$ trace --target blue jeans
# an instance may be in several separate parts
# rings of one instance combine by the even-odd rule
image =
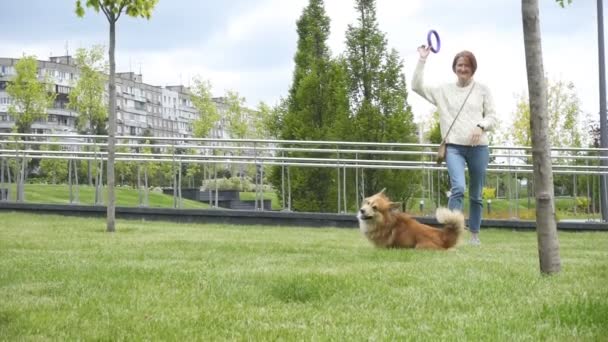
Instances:
[[[483,208],[482,194],[487,168],[489,161],[489,150],[488,146],[467,146],[463,145],[447,144],[446,157],[446,163],[450,179],[451,189],[451,193],[448,202],[448,209],[463,211],[464,203],[463,204],[466,184],[465,169],[465,163],[468,168],[470,181],[469,188],[469,228],[472,233],[479,233]]]

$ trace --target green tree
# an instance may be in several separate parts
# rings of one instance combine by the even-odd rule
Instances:
[[[41,83],[38,78],[38,63],[34,56],[25,56],[15,64],[16,75],[10,80],[6,90],[8,94],[12,99],[8,109],[9,115],[15,119],[15,127],[12,129],[18,133],[31,133],[31,126],[37,120],[45,119],[47,116],[47,109],[54,101],[56,94],[49,91],[49,81],[46,77]],[[16,195],[17,201],[21,202],[25,200],[24,186],[29,170],[28,166],[31,160],[27,158],[23,158],[15,163]],[[29,140],[26,137],[22,140]],[[27,148],[22,145],[20,148]]]
[[[348,115],[348,99],[346,94],[344,65],[340,59],[333,60],[327,43],[330,32],[330,20],[325,11],[323,0],[310,0],[297,22],[297,28],[298,38],[297,51],[294,58],[295,66],[292,84],[289,91],[289,96],[286,100],[287,110],[286,115],[283,119],[284,123],[280,138],[284,139],[323,140],[336,134],[336,127],[337,117]]]
[[[225,115],[226,115],[227,129],[231,138],[238,139],[244,139],[248,137],[249,131],[249,125],[250,121],[248,115],[248,111],[245,107],[245,98],[240,96],[236,91],[228,90],[225,97],[227,108]],[[235,171],[237,166],[235,163],[231,163],[231,172],[232,176],[235,176]],[[243,178],[244,168],[241,164],[239,167],[240,178]],[[241,155],[243,151],[239,150],[235,150],[236,155]]]
[[[216,127],[221,118],[216,104],[213,100],[211,91],[212,87],[210,82],[199,77],[194,78],[194,86],[190,89],[191,95],[191,100],[199,115],[193,124],[193,132],[195,137],[202,138],[208,137],[212,129]],[[203,164],[203,179],[211,179],[211,172],[207,172],[209,169],[208,165]],[[196,169],[200,166],[197,164],[189,167],[188,173],[193,175],[197,173]],[[217,164],[213,162],[213,179],[217,179]],[[216,154],[215,149],[211,153]]]
[[[106,134],[107,108],[104,102],[104,97],[107,67],[104,58],[104,46],[96,45],[89,50],[81,48],[77,50],[75,58],[76,65],[79,69],[79,77],[69,95],[69,100],[68,107],[78,112],[77,122],[77,126],[80,132],[91,134]]]
[[[196,181],[202,178],[201,169],[201,164],[192,162],[185,166],[186,185],[189,189],[195,187],[195,184],[200,184]],[[198,155],[198,149],[188,148],[185,153],[188,155]]]
[[[289,94],[273,111],[270,117],[275,119],[270,124],[269,131],[274,132],[278,138],[286,140],[331,140],[341,138],[338,129],[339,118],[348,116],[348,102],[344,67],[340,60],[333,60],[327,42],[330,32],[330,20],[325,11],[323,0],[310,0],[296,24],[298,37],[297,50],[294,57],[295,67]],[[292,168],[288,169],[294,202],[290,208],[302,211],[336,210],[336,202],[335,171],[328,168]],[[282,178],[286,170],[282,167],[273,167],[270,178],[276,189],[280,189],[283,182]],[[300,152],[288,154],[292,157],[321,157],[317,154]]]
[[[55,184],[67,181],[68,175],[68,165],[66,161],[67,160],[46,158],[40,161],[40,169],[45,178],[46,181],[52,184]],[[57,145],[43,145],[40,150],[47,151],[61,151],[61,145]]]
[[[252,138],[263,139],[270,139],[273,134],[271,129],[272,125],[271,120],[273,120],[273,109],[269,105],[262,101],[260,101],[257,107],[257,110],[252,112],[252,123],[253,129],[252,134]]]
[[[575,86],[572,82],[557,81],[553,82],[546,79],[547,89],[547,102],[548,138],[552,147],[581,147],[588,145],[586,128],[581,125],[585,120]],[[514,129],[510,130],[507,136],[509,140],[520,146],[531,146],[530,115],[530,108],[528,96],[523,94],[517,103],[515,112]],[[573,194],[574,188],[574,178],[570,175],[555,175],[554,184],[559,184],[563,190]],[[564,157],[575,156],[580,152],[572,151],[552,151],[553,155],[559,153]],[[533,163],[529,158],[523,158],[526,163]],[[583,164],[583,160],[577,160],[576,163]],[[527,187],[529,192],[532,188]]]
[[[115,232],[115,181],[114,166],[115,158],[116,112],[116,93],[115,70],[115,42],[116,24],[123,12],[132,17],[141,17],[149,19],[151,17],[152,11],[158,0],[86,0],[86,7],[92,8],[97,12],[101,11],[105,16],[109,24],[109,62],[110,66],[109,85],[109,105],[108,148],[107,173],[108,192],[107,193],[107,225],[106,232]],[[76,14],[80,17],[84,17],[85,11],[81,0],[76,0]]]
[[[553,147],[582,147],[585,133],[584,129],[581,125],[585,118],[580,105],[580,101],[577,94],[575,86],[572,82],[565,82],[561,80],[553,82],[545,79],[547,86],[547,99],[548,137]],[[510,130],[508,134],[509,140],[513,141],[516,145],[527,146],[531,146],[530,115],[529,95],[522,94],[516,106],[514,124],[514,129]]]
[[[116,175],[118,176],[121,185],[129,184],[132,185],[135,183],[135,178],[137,167],[135,162],[129,161],[117,161],[115,165]],[[130,148],[125,146],[117,148],[117,153],[127,154],[131,152]]]
[[[272,107],[268,119],[265,123],[265,129],[269,134],[271,136],[278,139],[282,139],[282,135],[283,129],[285,125],[285,118],[287,117],[288,109],[288,104],[286,98],[281,97],[277,103],[277,104]]]
[[[47,114],[47,109],[52,105],[55,98],[55,93],[49,92],[48,85],[48,79],[43,82],[38,80],[37,59],[33,56],[25,56],[15,64],[16,75],[10,81],[6,89],[7,94],[11,97],[12,101],[8,108],[8,112],[14,119],[16,123],[14,129],[17,133],[31,133],[31,127],[34,121],[46,118]]]
[[[102,135],[106,134],[107,108],[104,102],[104,97],[107,68],[104,58],[104,46],[96,45],[89,50],[81,48],[77,50],[75,59],[76,65],[79,69],[79,76],[77,81],[69,94],[69,99],[68,108],[74,110],[78,113],[77,120],[77,128],[82,133],[98,135]],[[92,185],[91,161],[87,160],[88,184]]]
[[[198,77],[194,78],[194,86],[190,88],[190,96],[193,106],[197,109],[199,116],[193,121],[193,134],[195,137],[202,138],[208,137],[209,133],[217,124],[220,119],[216,104],[213,101],[211,90],[211,83]]]
[[[410,143],[416,141],[416,128],[410,106],[407,101],[408,96],[402,62],[396,50],[388,50],[385,34],[379,30],[377,20],[374,0],[356,0],[357,21],[356,25],[349,25],[346,34],[346,57],[348,69],[350,106],[353,117],[349,135],[358,141],[373,142],[397,142]],[[419,190],[418,181],[411,181],[421,176],[420,172],[392,170],[379,170],[367,169],[365,173],[365,187],[362,192],[366,194],[375,193],[386,186],[392,198],[398,198],[405,202],[415,192]],[[369,153],[364,157],[368,159],[391,158],[376,153]],[[401,160],[405,157],[394,157]]]
[[[273,137],[270,127],[272,126],[270,122],[273,118],[273,109],[263,101],[258,102],[257,110],[251,111],[252,129],[253,127],[251,137],[257,139],[272,139]],[[258,161],[258,165],[251,165],[250,169],[250,173],[255,175],[254,181],[259,181],[255,183],[264,186],[266,179],[266,171],[263,163]],[[266,152],[262,150],[256,150],[255,152],[257,156],[271,156],[271,152]],[[262,192],[263,188],[256,188],[256,190]]]
[[[243,139],[247,137],[249,132],[248,125],[249,121],[245,104],[246,99],[240,96],[238,92],[230,90],[227,91],[225,96],[227,105],[226,118],[228,126],[227,128],[231,138],[239,139]]]

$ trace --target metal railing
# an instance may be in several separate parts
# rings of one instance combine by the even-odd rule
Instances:
[[[273,140],[257,139],[231,139],[118,136],[116,146],[128,152],[116,152],[116,161],[141,163],[156,162],[171,163],[174,167],[172,186],[174,190],[174,207],[181,207],[181,172],[183,164],[228,165],[257,165],[264,172],[265,166],[282,166],[282,201],[284,210],[291,210],[291,191],[289,167],[332,168],[337,170],[338,212],[345,212],[347,207],[346,189],[351,186],[360,187],[358,174],[356,184],[347,184],[346,169],[353,169],[357,172],[367,169],[418,170],[426,173],[422,179],[429,198],[437,197],[437,203],[441,202],[440,186],[435,184],[435,179],[440,180],[439,174],[446,171],[445,166],[435,164],[436,144],[378,143],[366,142]],[[70,170],[69,183],[71,189],[74,182],[78,182],[75,170],[75,161],[91,161],[103,166],[107,158],[107,136],[0,133],[0,188],[6,188],[5,183],[15,182],[18,194],[16,199],[22,198],[24,175],[20,173],[11,176],[8,160],[21,161],[21,172],[25,172],[26,159],[58,159],[68,161]],[[578,176],[587,175],[595,177],[608,174],[608,167],[599,164],[604,149],[592,148],[552,148],[553,174]],[[514,146],[490,146],[490,163],[488,169],[489,178],[493,174],[509,174],[517,178],[519,174],[532,174],[533,166],[528,162],[532,159],[530,147]],[[256,190],[255,205],[256,210],[263,210],[263,177],[254,177]],[[140,191],[140,205],[147,205],[147,186],[142,185],[140,179],[142,170],[138,167],[138,187]],[[510,198],[518,199],[517,188],[507,190]],[[99,167],[100,174],[96,175],[98,187],[103,179],[102,171],[103,167]],[[355,191],[358,197],[354,200],[358,203],[361,195],[360,191]],[[314,153],[314,157],[297,155]],[[70,199],[75,198],[70,189]],[[147,185],[147,173],[143,179]],[[59,146],[60,150],[50,150]],[[215,203],[217,207],[217,187]],[[0,198],[6,200],[6,196]]]

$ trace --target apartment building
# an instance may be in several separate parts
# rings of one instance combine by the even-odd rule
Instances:
[[[188,88],[182,85],[161,87],[143,83],[142,75],[132,72],[117,72],[116,77],[117,111],[117,135],[129,135],[134,136],[151,135],[157,137],[168,137],[183,138],[192,137],[193,127],[192,122],[200,115],[190,100]],[[33,133],[44,134],[60,134],[64,133],[73,134],[77,133],[76,120],[78,113],[67,108],[69,94],[72,87],[76,84],[79,73],[72,56],[50,57],[49,61],[38,60],[38,74],[41,81],[46,75],[52,84],[52,89],[57,95],[53,106],[47,110],[48,115],[46,119],[35,122],[32,126]],[[15,65],[20,59],[0,57],[0,132],[10,132],[14,125],[14,121],[8,113],[8,108],[11,102],[11,98],[6,92],[6,87],[10,79],[15,76]],[[211,138],[227,138],[230,134],[225,130],[226,124],[223,114],[222,119],[210,133]],[[213,99],[221,115],[226,112],[227,106],[223,98],[219,97]],[[107,84],[106,86],[106,102],[107,100]]]

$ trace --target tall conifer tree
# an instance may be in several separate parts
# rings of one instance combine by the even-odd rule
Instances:
[[[352,140],[371,142],[416,142],[416,128],[410,106],[407,101],[407,92],[405,78],[402,72],[403,64],[396,50],[388,50],[385,34],[379,30],[376,15],[375,0],[355,0],[355,7],[358,14],[357,23],[348,27],[346,35],[346,59],[349,82],[349,95],[351,115],[353,116],[352,125],[348,130]],[[412,177],[419,177],[419,173],[394,170],[365,170],[362,193],[367,195],[386,187],[393,198],[406,199],[418,190],[414,185],[420,182],[412,181]],[[364,158],[372,158],[388,159],[388,155],[370,154]]]
[[[290,140],[325,140],[337,138],[336,127],[337,118],[347,116],[347,104],[345,74],[341,63],[332,59],[327,43],[330,32],[330,20],[325,11],[323,0],[310,0],[308,5],[297,22],[298,44],[294,59],[295,67],[292,83],[286,103],[286,111],[283,111],[280,120],[283,124],[280,128],[279,138]],[[336,209],[336,170],[327,168],[290,168],[292,197],[294,201],[291,208],[302,211],[332,211]],[[281,185],[281,169],[275,167],[272,180],[276,187]],[[316,157],[311,153],[301,153],[296,156]]]

